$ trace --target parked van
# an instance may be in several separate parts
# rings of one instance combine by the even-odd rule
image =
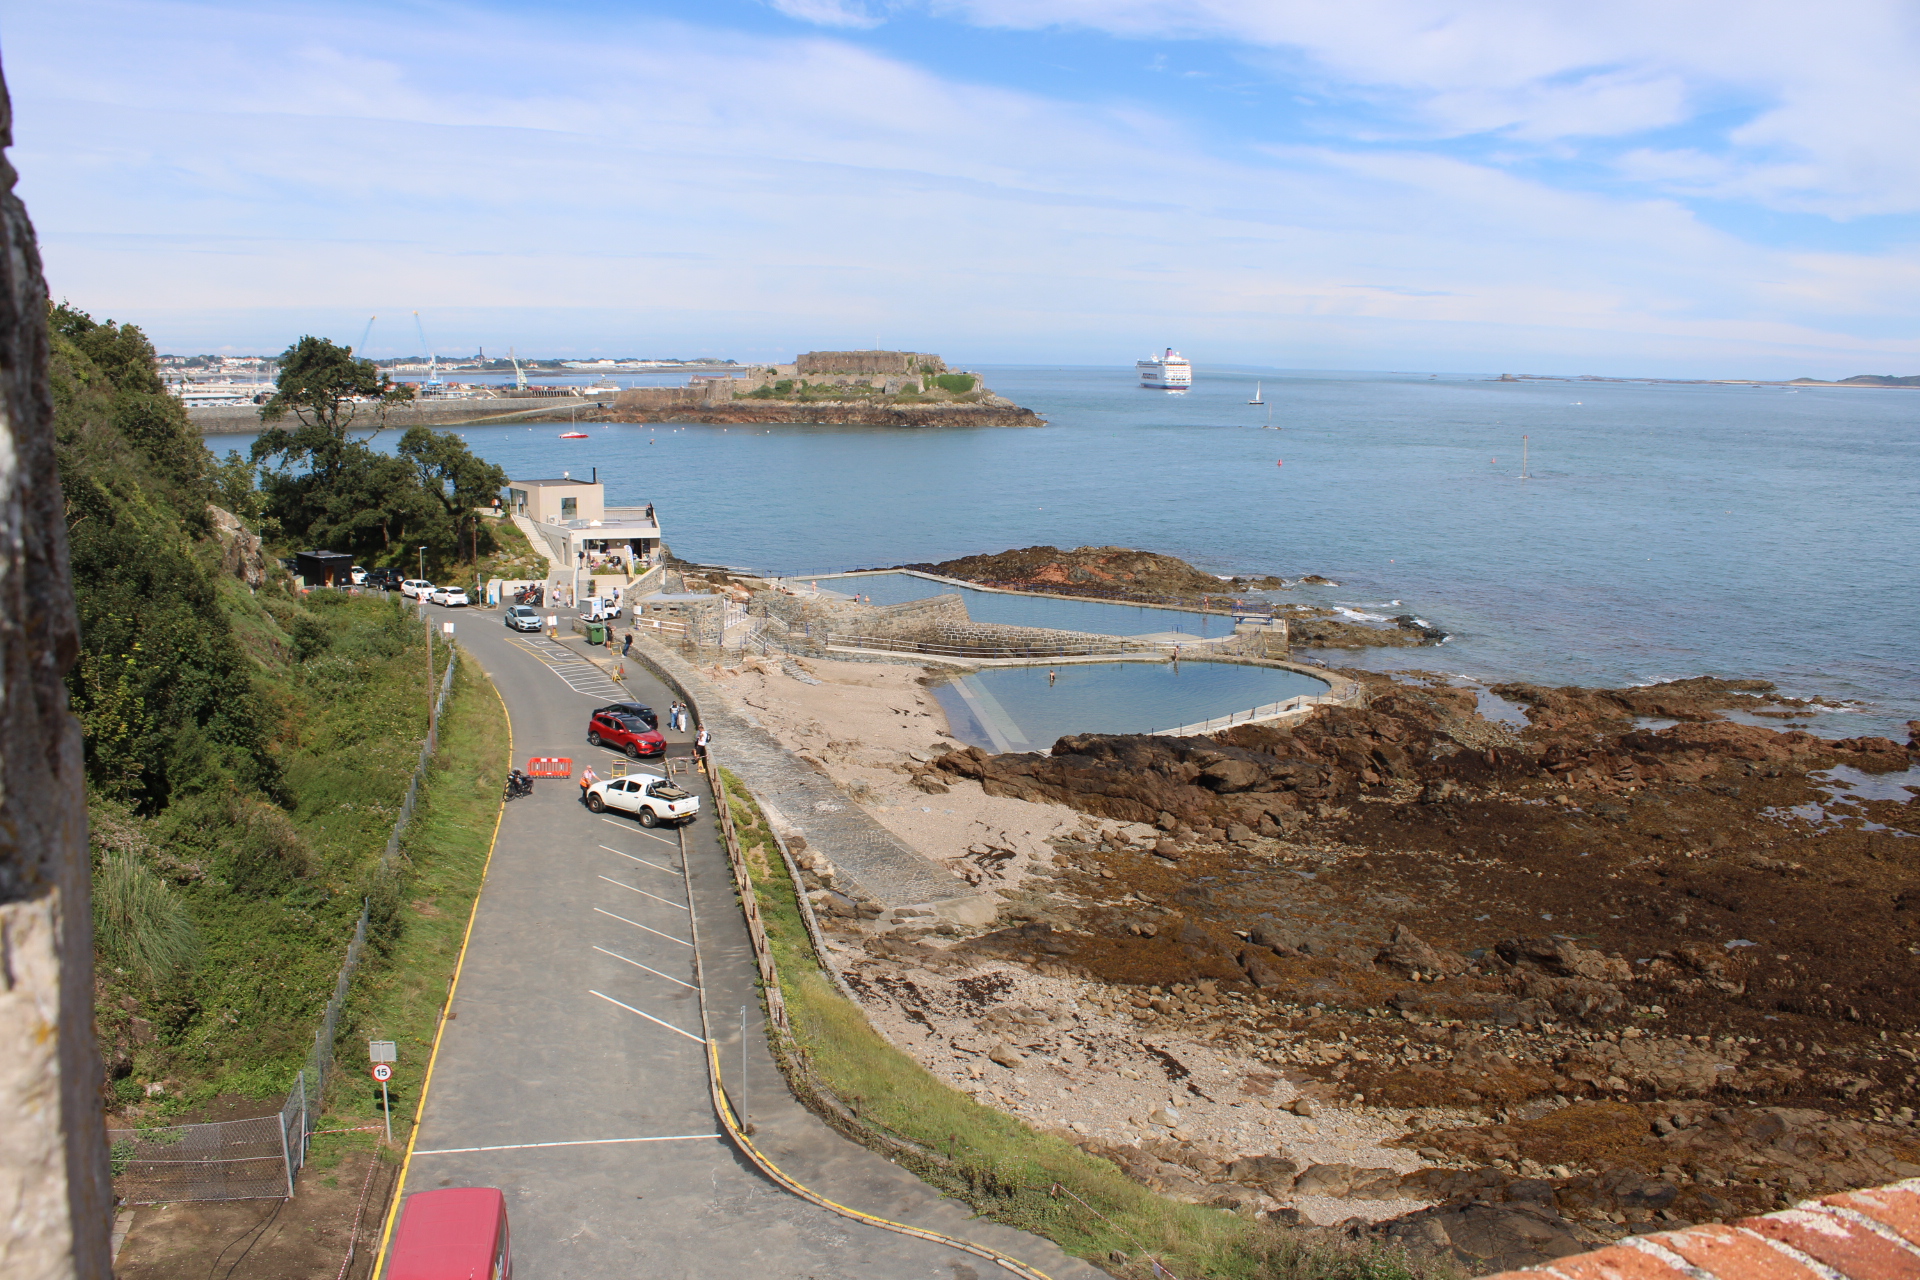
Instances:
[[[512,1261],[509,1231],[503,1192],[494,1188],[470,1187],[418,1191],[406,1199],[390,1248],[385,1280],[512,1280]]]

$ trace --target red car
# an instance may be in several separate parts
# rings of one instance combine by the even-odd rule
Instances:
[[[666,748],[665,738],[637,716],[605,710],[591,714],[587,736],[588,740],[593,746],[606,746],[622,750],[632,758],[664,755]]]
[[[386,1280],[512,1280],[512,1257],[504,1196],[498,1188],[444,1188],[416,1193],[407,1198],[392,1242]]]

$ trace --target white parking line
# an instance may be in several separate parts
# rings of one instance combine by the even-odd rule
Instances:
[[[604,1000],[679,1034],[696,1043],[705,1045],[706,1041],[645,1012],[596,991],[590,989],[590,993]]]
[[[625,696],[626,691],[595,664],[559,644],[539,638],[528,640],[513,638],[510,642],[533,656],[577,693],[603,701],[616,700]]]
[[[497,1151],[570,1147],[579,1146],[718,1139],[722,1135],[716,1134],[674,1135],[533,1143],[497,1145],[413,1151],[415,1156],[493,1152]]]
[[[630,834],[643,836],[679,846],[681,841],[652,833],[645,830],[636,830],[630,824],[611,819],[602,818],[602,821],[615,825]]]
[[[689,910],[686,906],[658,896],[602,875],[598,877],[604,881],[629,890],[684,911]]]
[[[592,909],[597,913],[605,915],[680,944],[691,947],[693,944],[617,915],[596,907]]]
[[[631,959],[595,945],[593,949],[611,957],[622,961],[691,990],[699,990],[694,985],[660,972]]]
[[[679,874],[674,868],[664,867],[646,860],[613,848],[609,846],[601,845],[602,849],[650,867],[672,874]]]

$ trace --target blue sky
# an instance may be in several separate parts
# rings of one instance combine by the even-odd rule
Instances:
[[[15,0],[0,10],[0,47],[16,109],[14,163],[41,236],[52,290],[97,314],[142,323],[164,350],[276,350],[304,331],[354,341],[376,313],[371,354],[414,352],[413,310],[441,352],[720,354],[751,360],[871,343],[939,351],[963,363],[1124,363],[1168,343],[1202,362],[1295,367],[1782,377],[1920,371],[1920,6],[1871,0],[1613,0],[735,0],[527,5]]]

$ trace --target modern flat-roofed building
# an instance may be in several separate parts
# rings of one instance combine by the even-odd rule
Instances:
[[[580,480],[567,476],[557,479],[510,480],[507,489],[508,512],[529,522],[560,566],[590,572],[640,574],[662,561],[661,531],[652,505],[610,508],[605,505],[604,486],[596,479]]]

